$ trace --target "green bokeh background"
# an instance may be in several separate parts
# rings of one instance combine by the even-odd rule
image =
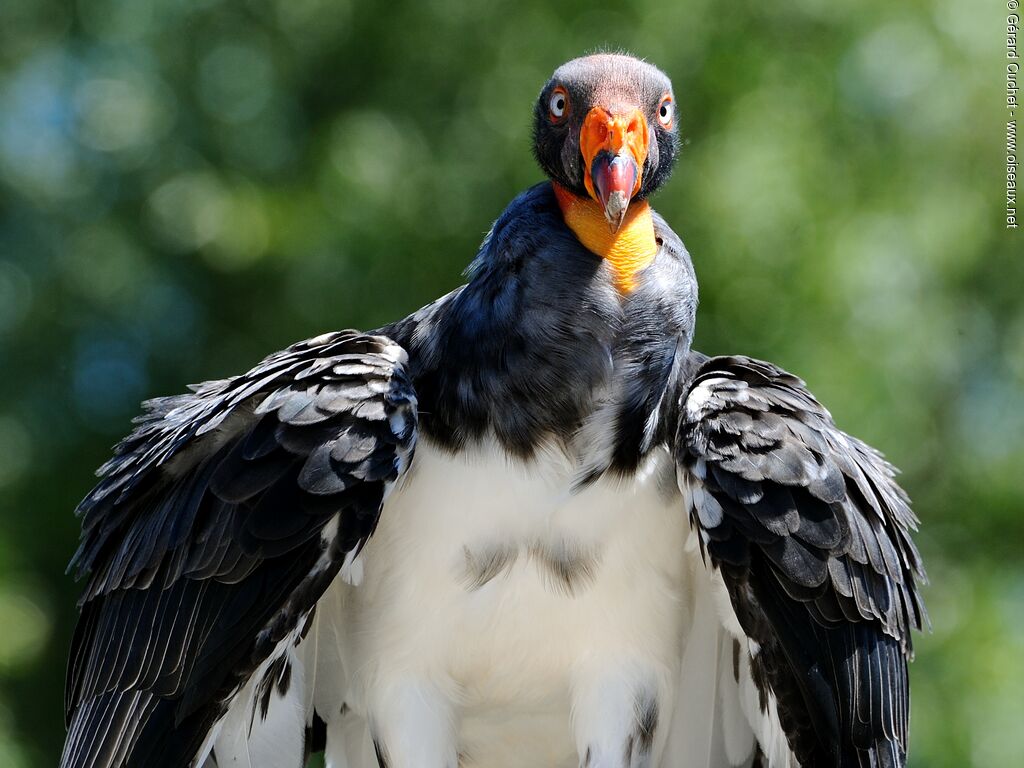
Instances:
[[[924,526],[918,538],[933,582],[926,592],[935,631],[919,638],[913,677],[913,766],[1024,765],[1024,324],[1022,239],[1004,230],[1005,8],[1003,2],[806,0],[786,3],[663,0],[630,3],[420,0],[376,4],[338,0],[79,0],[2,0],[0,18],[0,766],[53,766],[63,739],[61,682],[78,588],[62,573],[78,536],[72,510],[143,398],[180,391],[186,383],[238,373],[272,350],[331,328],[374,326],[405,314],[455,286],[487,227],[514,195],[540,178],[529,154],[529,115],[538,88],[559,62],[597,47],[631,49],[673,76],[685,144],[675,176],[654,203],[691,249],[702,289],[696,346],[708,353],[742,352],[775,361],[804,377],[842,426],[881,448],[900,467]]]

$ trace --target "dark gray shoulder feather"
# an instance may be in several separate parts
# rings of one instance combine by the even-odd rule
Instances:
[[[496,220],[468,271],[468,284],[406,319],[381,330],[409,349],[412,373],[423,408],[422,432],[453,451],[491,434],[513,455],[529,457],[544,437],[573,435],[590,409],[593,391],[611,376],[610,351],[623,314],[605,264],[583,247],[564,223],[550,184],[542,183],[519,195]]]
[[[410,351],[410,369],[422,408],[421,432],[454,452],[490,434],[512,455],[527,457],[551,439],[567,443],[583,435],[597,461],[587,468],[583,483],[611,470],[625,475],[634,470],[651,446],[664,443],[662,410],[674,410],[664,395],[673,390],[669,381],[689,349],[697,300],[696,283],[688,253],[664,220],[655,214],[655,231],[661,247],[657,258],[642,271],[636,291],[623,298],[615,288],[614,274],[605,260],[586,249],[566,225],[550,183],[541,183],[517,197],[494,223],[468,273],[469,283],[383,331]],[[600,439],[592,439],[589,428],[601,429]]]

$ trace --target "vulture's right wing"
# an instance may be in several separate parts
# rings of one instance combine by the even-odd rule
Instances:
[[[342,331],[303,342],[272,356],[244,376],[197,386],[193,394],[154,400],[101,472],[101,481],[80,506],[83,540],[71,566],[88,575],[67,676],[66,707],[69,728],[61,768],[151,768],[194,765],[209,748],[218,722],[241,687],[259,670],[276,672],[275,685],[287,682],[285,671],[272,666],[296,644],[320,595],[373,531],[385,496],[410,463],[416,434],[416,399],[405,369],[405,350],[386,338]]]

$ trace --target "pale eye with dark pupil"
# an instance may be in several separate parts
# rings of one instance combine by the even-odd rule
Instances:
[[[672,122],[673,113],[671,100],[664,100],[659,107],[659,120],[663,126],[668,127]]]
[[[557,92],[552,97],[549,104],[550,112],[554,118],[560,118],[565,114],[566,106],[566,98],[564,94],[565,93]]]

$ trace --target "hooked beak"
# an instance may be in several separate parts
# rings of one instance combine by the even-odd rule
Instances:
[[[639,170],[637,163],[629,154],[613,154],[607,151],[600,151],[589,168],[596,199],[602,207],[612,232],[616,232],[620,228],[625,217],[630,200],[638,186]]]
[[[630,200],[641,188],[641,170],[647,155],[648,139],[647,121],[639,109],[616,113],[609,112],[602,107],[593,107],[586,116],[581,130],[580,147],[584,162],[584,184],[591,197],[601,205],[612,232],[618,231],[624,221]]]

